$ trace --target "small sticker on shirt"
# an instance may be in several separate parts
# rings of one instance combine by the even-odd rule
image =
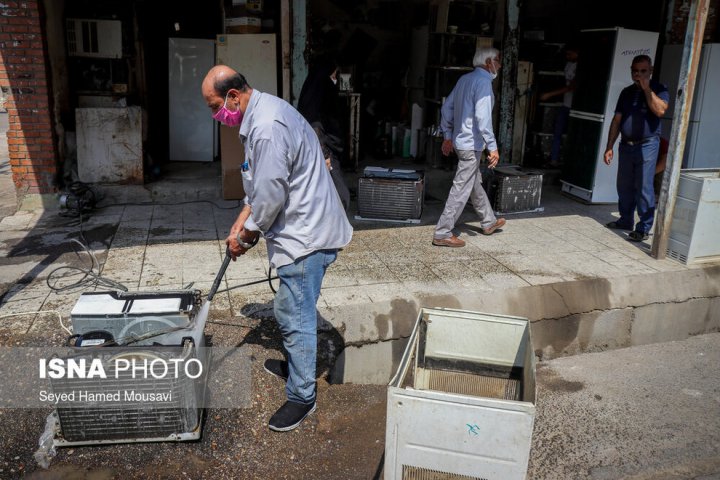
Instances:
[[[249,171],[249,163],[250,162],[246,161],[242,164],[241,165],[241,170],[242,172],[246,172]]]

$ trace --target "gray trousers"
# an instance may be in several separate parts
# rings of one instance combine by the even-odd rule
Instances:
[[[487,228],[493,225],[497,220],[489,200],[482,186],[482,176],[479,170],[481,156],[482,152],[469,150],[456,151],[458,158],[458,163],[452,186],[443,212],[436,226],[434,237],[438,239],[450,238],[456,223],[459,219],[468,200],[470,200],[474,209],[480,218],[482,228]]]

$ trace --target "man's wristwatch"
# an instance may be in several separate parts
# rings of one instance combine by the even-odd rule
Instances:
[[[257,244],[259,239],[259,235],[255,236],[255,240],[250,243],[245,242],[241,239],[240,234],[239,232],[236,236],[236,240],[239,245],[243,248],[247,250],[248,250],[253,247]]]

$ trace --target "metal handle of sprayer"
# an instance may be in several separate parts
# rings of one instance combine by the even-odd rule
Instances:
[[[207,296],[207,301],[211,301],[218,289],[221,281],[231,260],[231,254],[228,246],[227,248],[225,256],[222,264],[215,278],[211,288]]]

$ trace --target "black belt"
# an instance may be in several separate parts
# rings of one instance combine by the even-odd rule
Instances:
[[[656,137],[646,137],[646,138],[638,140],[621,140],[621,144],[626,145],[632,146],[645,144],[649,142],[655,138]]]

